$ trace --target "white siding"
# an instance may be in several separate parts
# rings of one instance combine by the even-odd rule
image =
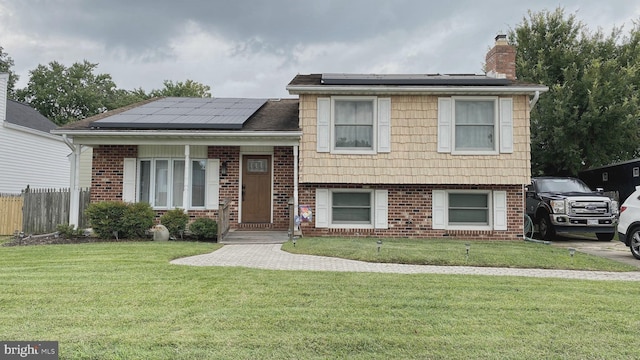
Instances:
[[[0,182],[0,193],[18,193],[28,185],[32,188],[66,188],[70,186],[70,161],[68,157],[72,150],[60,139],[59,141],[47,136],[41,136],[27,132],[5,127],[0,124]]]
[[[87,188],[91,186],[92,166],[93,147],[83,147],[82,149],[80,161],[80,184],[79,182],[81,188]]]
[[[138,157],[141,158],[164,157],[183,158],[185,153],[184,146],[164,145],[140,145],[138,148]],[[190,146],[190,156],[192,159],[203,158],[207,158],[207,146]]]

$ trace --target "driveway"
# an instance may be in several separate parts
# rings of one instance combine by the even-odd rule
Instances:
[[[628,248],[621,242],[617,240],[617,238],[611,241],[598,241],[593,235],[579,235],[567,234],[558,237],[552,241],[552,246],[567,248],[575,248],[577,251],[606,258],[631,265],[640,268],[640,260],[635,259]]]

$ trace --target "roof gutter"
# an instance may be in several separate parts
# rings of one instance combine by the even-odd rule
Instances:
[[[241,132],[237,131],[206,132],[198,131],[173,131],[151,130],[126,130],[124,131],[112,129],[108,130],[82,130],[59,129],[50,131],[54,134],[60,134],[74,136],[96,136],[107,137],[116,136],[120,137],[139,136],[144,137],[148,136],[193,137],[209,138],[222,137],[232,137],[245,138],[249,137],[253,138],[266,137],[298,137],[302,136],[302,131],[285,131],[253,132],[245,131]]]
[[[549,91],[547,86],[511,86],[507,87],[485,86],[380,86],[344,86],[308,85],[290,85],[286,87],[290,94],[350,94],[354,93],[363,94],[395,94],[400,95],[423,94],[489,94],[534,95],[537,93]]]
[[[72,142],[68,139],[67,134],[62,134],[62,138],[65,144],[70,148],[72,152],[75,151],[75,147]]]

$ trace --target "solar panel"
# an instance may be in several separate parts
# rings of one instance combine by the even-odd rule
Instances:
[[[266,103],[267,99],[229,98],[181,98],[171,97],[161,99],[94,122],[92,126],[103,128],[120,128],[143,129],[163,128],[176,129],[241,129],[244,123],[259,109]]]

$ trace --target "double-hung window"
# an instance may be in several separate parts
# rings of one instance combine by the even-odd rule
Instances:
[[[373,155],[377,153],[387,153],[391,151],[391,99],[371,96],[336,96],[317,99],[317,151],[325,153]]]
[[[499,190],[433,190],[432,195],[432,229],[487,230],[507,230],[507,191]]]
[[[354,192],[332,191],[331,196],[331,224],[351,224],[372,225],[372,191],[360,192]]]
[[[185,163],[184,159],[140,159],[139,164],[138,201],[147,202],[155,208],[175,208],[184,206],[184,193]],[[199,208],[205,206],[206,171],[206,165],[207,161],[203,159],[192,159],[190,169],[189,184],[187,193],[189,197],[188,208]]]
[[[334,99],[333,144],[335,150],[373,150],[374,142],[374,117],[375,115],[373,99]]]
[[[497,128],[497,101],[494,99],[454,99],[454,118],[455,124],[454,151],[479,151],[496,152]]]
[[[316,207],[315,224],[316,228],[372,229],[388,229],[388,190],[384,189],[326,189],[318,188],[316,191]]]
[[[488,96],[477,97],[465,96],[438,98],[438,128],[437,151],[443,153],[450,153],[456,155],[492,155],[502,153],[513,153],[513,99],[508,97],[503,98]]]

